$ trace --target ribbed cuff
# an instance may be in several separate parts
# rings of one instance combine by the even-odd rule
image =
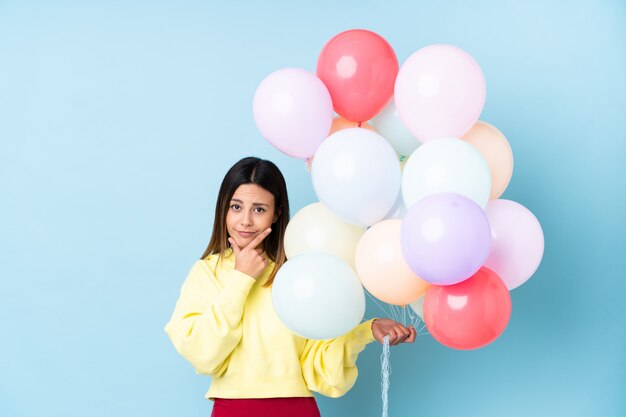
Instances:
[[[359,341],[365,343],[369,343],[374,341],[375,339],[373,335],[372,328],[372,324],[375,319],[371,319],[364,322],[355,327],[351,333],[354,333],[354,341]]]

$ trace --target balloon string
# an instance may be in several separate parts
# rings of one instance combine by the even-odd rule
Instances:
[[[416,330],[416,335],[418,336],[430,334],[428,331],[424,331],[426,328],[425,323],[421,319],[418,314],[413,312],[411,308],[407,308],[405,305],[404,309],[404,313],[408,314],[409,320],[402,320],[403,324],[412,324]],[[380,309],[384,313],[387,318],[391,317],[394,321],[401,322],[400,313],[396,312],[395,308],[403,308],[391,304],[387,304],[389,311],[385,309],[381,303],[373,296],[366,290],[364,291],[368,296]]]
[[[382,402],[382,417],[388,417],[388,394],[390,382],[389,376],[391,374],[389,358],[390,354],[389,345],[389,337],[387,334],[384,338],[383,349],[381,356],[381,380]]]
[[[416,336],[419,336],[429,334],[429,332],[423,330],[427,328],[426,327],[424,322],[417,313],[415,313],[411,308],[407,308],[408,320],[408,324],[412,324],[416,331]]]
[[[365,292],[370,298],[384,313],[386,317],[389,317],[393,315],[393,314],[390,315],[389,313],[368,291],[365,291]]]

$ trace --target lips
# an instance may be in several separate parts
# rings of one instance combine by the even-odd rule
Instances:
[[[257,233],[255,232],[249,232],[241,231],[237,231],[238,234],[243,238],[248,238],[253,236]]]

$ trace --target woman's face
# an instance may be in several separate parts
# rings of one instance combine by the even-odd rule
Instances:
[[[273,194],[256,184],[243,184],[238,187],[231,198],[226,217],[226,225],[229,236],[234,238],[238,246],[243,249],[249,243],[260,233],[269,227],[276,220],[275,207],[275,200]]]

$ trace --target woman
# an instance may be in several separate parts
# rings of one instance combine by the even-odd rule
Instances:
[[[356,358],[365,346],[374,340],[382,342],[385,335],[389,335],[389,345],[414,341],[416,330],[387,319],[373,319],[360,324],[347,334],[331,340],[308,340],[293,334],[283,325],[273,309],[271,298],[271,286],[276,273],[286,260],[283,241],[289,217],[289,205],[285,181],[279,169],[270,161],[249,157],[238,161],[227,173],[219,189],[212,235],[206,251],[191,269],[183,286],[173,314],[165,329],[177,351],[191,363],[198,373],[211,375],[213,379],[205,398],[215,400],[212,417],[247,416],[320,416],[312,391],[338,398],[352,387],[357,377]]]

